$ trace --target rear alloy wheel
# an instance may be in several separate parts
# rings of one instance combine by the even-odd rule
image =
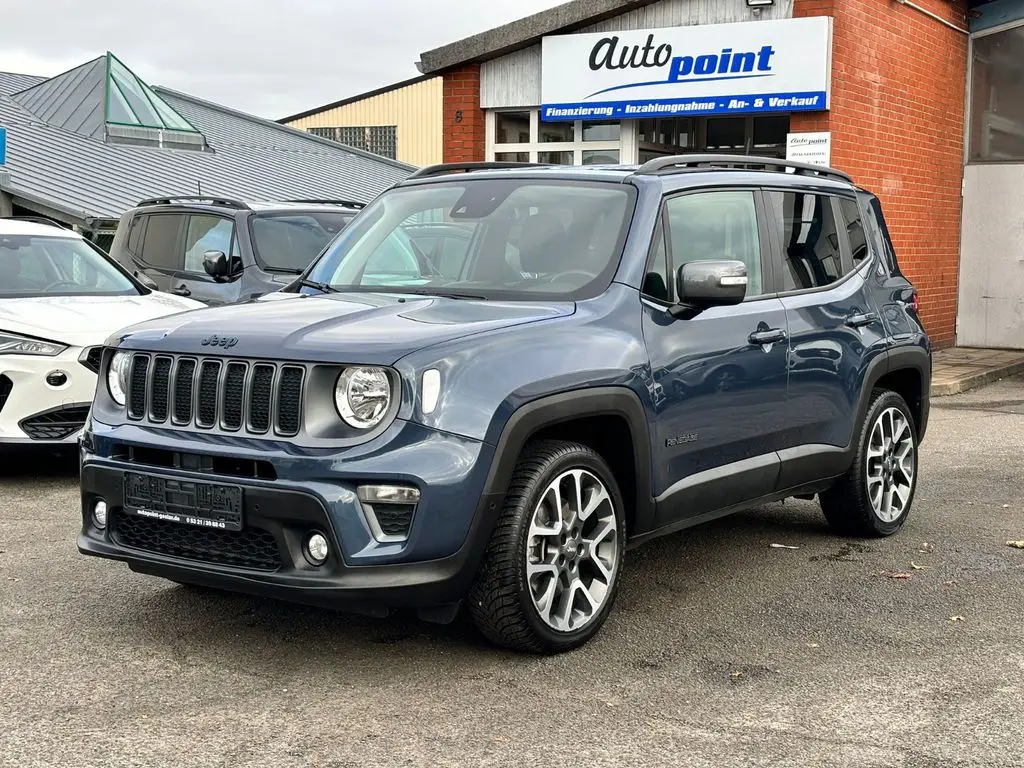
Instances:
[[[916,448],[910,422],[902,412],[893,406],[881,413],[872,429],[868,444],[867,457],[865,468],[869,499],[874,512],[883,522],[892,523],[908,512],[916,474]]]
[[[840,532],[865,537],[890,536],[902,527],[910,512],[916,487],[917,473],[917,433],[909,408],[901,396],[891,391],[877,390],[873,395],[859,439],[859,447],[852,467],[833,487],[821,495],[821,504],[828,522]]]
[[[621,497],[613,476],[603,459],[588,447],[571,443],[550,441],[532,446],[518,463],[502,513],[496,526],[468,602],[472,617],[484,635],[496,643],[519,651],[560,652],[580,646],[596,633],[608,615],[617,589],[625,538]]]

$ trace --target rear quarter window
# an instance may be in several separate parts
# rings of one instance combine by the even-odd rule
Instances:
[[[880,254],[879,269],[885,271],[891,275],[900,274],[898,264],[881,208],[881,203],[875,195],[860,195],[861,208],[864,214],[864,222],[866,226],[867,236],[872,248]]]
[[[127,241],[127,250],[133,254],[139,254],[142,246],[145,230],[146,216],[136,215],[131,219]]]

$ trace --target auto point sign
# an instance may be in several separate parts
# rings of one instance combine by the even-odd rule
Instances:
[[[830,16],[546,37],[542,42],[542,121],[620,119],[721,114],[737,114],[828,110],[831,73],[832,20]]]

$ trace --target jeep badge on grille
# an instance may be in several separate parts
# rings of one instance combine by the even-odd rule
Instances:
[[[201,340],[201,346],[209,346],[226,348],[233,348],[238,342],[238,337],[220,337],[215,334]]]

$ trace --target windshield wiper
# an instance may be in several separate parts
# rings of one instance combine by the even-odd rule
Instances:
[[[452,293],[441,290],[418,289],[410,290],[394,291],[394,293],[415,295],[419,296],[448,298],[458,300],[476,300],[483,301],[487,300],[485,296],[460,293]]]
[[[305,279],[298,281],[296,285],[300,287],[307,287],[319,290],[323,293],[337,293],[340,291],[329,284]]]
[[[265,271],[278,273],[293,274],[298,275],[303,273],[304,269],[275,266],[264,266]]]

